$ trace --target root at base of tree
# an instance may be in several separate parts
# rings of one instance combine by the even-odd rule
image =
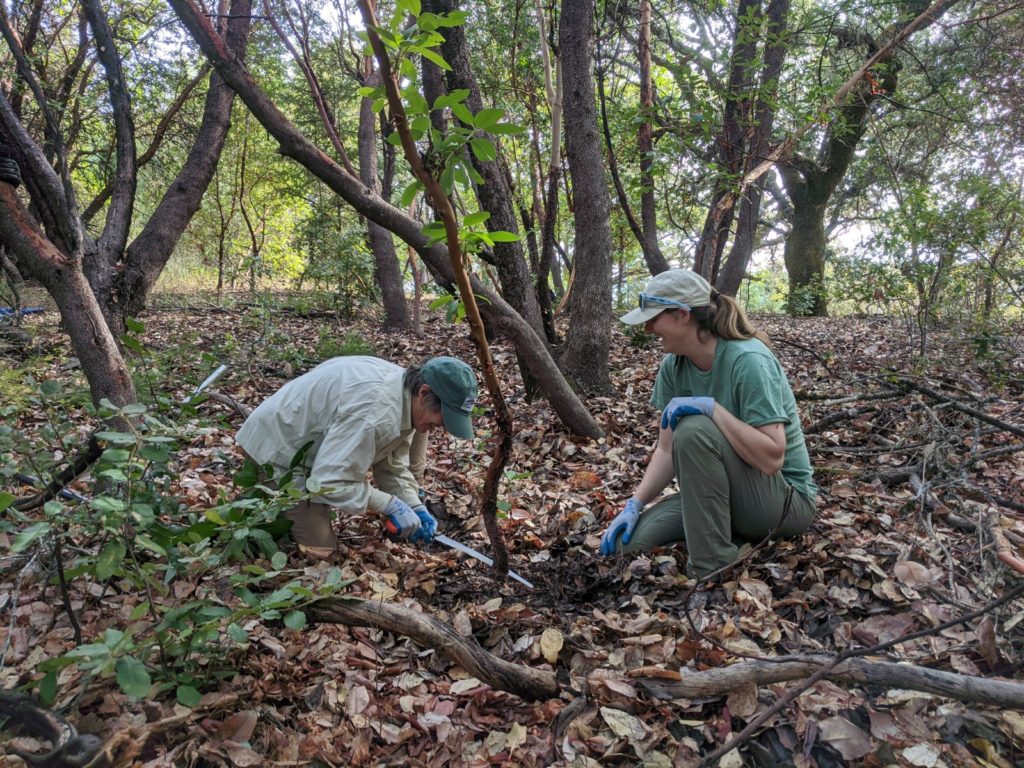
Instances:
[[[351,626],[370,626],[410,637],[425,646],[433,648],[447,655],[475,677],[496,689],[513,693],[527,700],[550,699],[559,694],[559,686],[553,672],[538,670],[508,662],[488,652],[472,640],[461,636],[450,626],[427,615],[393,603],[327,598],[307,610],[307,618],[318,623],[336,623]]]

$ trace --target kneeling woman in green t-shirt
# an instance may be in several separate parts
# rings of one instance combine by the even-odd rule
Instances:
[[[685,540],[689,551],[688,573],[703,577],[734,561],[743,542],[760,540],[774,531],[781,536],[797,535],[808,527],[814,517],[816,488],[793,394],[780,363],[765,343],[768,339],[752,325],[739,305],[730,297],[719,294],[700,275],[688,270],[669,270],[654,277],[640,296],[640,306],[620,319],[627,324],[644,324],[645,330],[661,338],[665,352],[650,401],[662,412],[658,441],[640,485],[601,538],[601,554],[644,551],[667,543]],[[645,508],[676,477],[680,491]]]

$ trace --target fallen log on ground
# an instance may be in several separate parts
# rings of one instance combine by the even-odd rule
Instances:
[[[471,639],[459,635],[451,626],[426,614],[390,602],[353,600],[341,598],[326,598],[306,609],[307,618],[315,622],[374,627],[410,637],[426,647],[433,648],[445,654],[475,677],[494,688],[512,693],[530,701],[558,696],[559,688],[554,673],[511,663],[493,655]]]
[[[1008,680],[975,677],[903,663],[851,658],[839,663],[825,675],[826,679],[882,687],[919,691],[968,702],[998,706],[1007,709],[1024,710],[1024,684]],[[746,684],[762,685],[786,682],[807,678],[832,660],[828,656],[812,656],[790,661],[748,661],[721,668],[684,674],[678,682],[652,678],[638,678],[637,682],[653,696],[664,699],[683,698],[709,698],[724,695]]]

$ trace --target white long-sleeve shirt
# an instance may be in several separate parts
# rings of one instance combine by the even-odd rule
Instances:
[[[273,465],[276,477],[287,471],[294,457],[305,444],[312,443],[302,463],[308,477],[320,491],[315,500],[337,506],[342,512],[383,511],[393,494],[411,506],[419,505],[417,478],[421,478],[425,460],[426,436],[415,432],[411,422],[411,395],[401,386],[405,368],[375,357],[348,356],[331,359],[288,383],[254,410],[236,435],[236,441],[257,463]],[[366,476],[371,470],[377,487],[371,487]]]

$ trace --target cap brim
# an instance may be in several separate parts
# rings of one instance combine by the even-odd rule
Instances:
[[[444,426],[447,432],[458,438],[465,439],[472,439],[474,435],[471,419],[469,415],[461,412],[442,403],[442,418]]]
[[[637,308],[624,315],[619,318],[621,322],[632,325],[644,323],[654,318],[661,312],[671,307],[665,306],[663,307],[655,307]]]

